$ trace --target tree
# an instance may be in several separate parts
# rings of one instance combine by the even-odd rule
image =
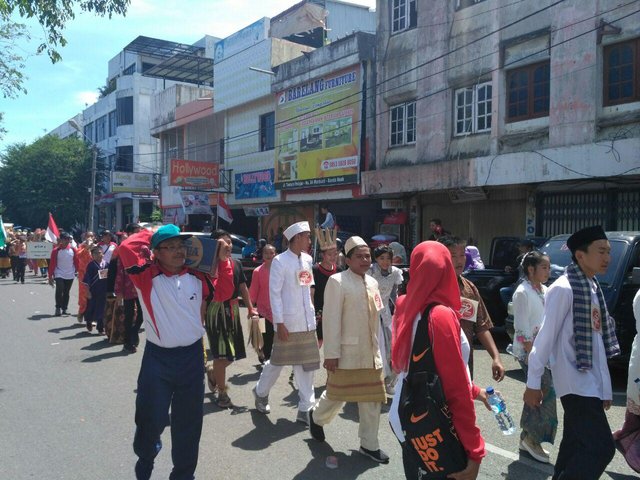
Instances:
[[[25,78],[22,72],[25,67],[24,58],[16,47],[21,40],[28,40],[30,36],[26,26],[11,20],[16,16],[23,18],[35,18],[43,28],[46,38],[36,49],[36,55],[46,52],[53,64],[62,59],[57,47],[63,47],[68,43],[62,33],[67,23],[75,17],[74,8],[101,16],[125,15],[130,2],[130,0],[15,0],[0,0],[0,91],[4,98],[14,98],[20,94],[25,93],[24,82]],[[5,131],[0,127],[0,139]],[[0,114],[0,126],[3,121]]]
[[[52,212],[59,227],[67,229],[77,223],[86,224],[90,198],[89,188],[91,180],[92,150],[84,142],[74,137],[62,139],[52,135],[48,135],[37,140],[31,144],[15,144],[8,147],[0,157],[0,201],[6,209],[6,217],[17,223],[35,228],[47,226],[48,212]],[[106,174],[99,170],[96,182],[99,186]]]

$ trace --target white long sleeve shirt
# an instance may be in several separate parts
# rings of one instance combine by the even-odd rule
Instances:
[[[513,346],[513,352],[519,359],[524,361],[527,356],[524,346],[524,342],[532,342],[537,334],[544,317],[544,296],[547,290],[546,286],[542,285],[542,294],[538,293],[526,279],[518,287],[512,297],[515,335]]]
[[[271,265],[269,279],[269,293],[274,326],[284,323],[288,331],[293,332],[311,331],[316,329],[315,310],[312,302],[311,289],[313,285],[312,260],[311,256],[305,253],[298,256],[288,249],[274,258]],[[307,275],[311,275],[307,285],[301,285],[301,276],[308,279]]]
[[[549,288],[545,296],[544,319],[529,356],[527,387],[540,390],[541,378],[546,364],[550,364],[555,389],[558,397],[571,394],[587,397],[595,397],[604,400],[612,400],[612,387],[602,335],[594,331],[592,335],[592,369],[580,372],[576,367],[576,361],[573,322],[573,293],[567,276],[563,275]],[[592,305],[598,305],[595,283],[590,281]]]

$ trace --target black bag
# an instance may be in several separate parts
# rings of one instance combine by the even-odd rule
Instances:
[[[422,478],[444,478],[449,474],[465,470],[467,463],[466,454],[455,430],[435,365],[428,332],[429,313],[434,304],[427,307],[418,324],[407,376],[403,381],[399,407],[399,416],[405,439],[403,448],[421,470]]]

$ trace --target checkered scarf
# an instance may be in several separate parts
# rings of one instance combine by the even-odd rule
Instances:
[[[581,371],[590,370],[592,366],[592,335],[591,312],[591,289],[589,281],[585,274],[575,263],[571,263],[565,270],[573,293],[573,314],[576,360],[576,368]],[[607,357],[610,358],[620,354],[620,349],[615,332],[615,326],[613,318],[609,315],[602,291],[595,276],[592,280],[596,286],[602,321],[602,336]]]

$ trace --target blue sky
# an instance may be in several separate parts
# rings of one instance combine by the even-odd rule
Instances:
[[[46,55],[32,56],[43,35],[39,24],[17,20],[28,25],[32,39],[30,44],[24,45],[24,55],[28,57],[24,71],[28,78],[25,83],[27,93],[15,99],[0,99],[0,111],[4,112],[3,126],[8,131],[0,143],[0,153],[9,145],[19,142],[30,143],[75,115],[94,102],[97,97],[97,89],[106,83],[108,61],[137,36],[142,35],[190,44],[200,39],[206,34],[223,38],[265,16],[272,17],[296,3],[296,0],[186,0],[182,3],[171,0],[132,0],[126,17],[103,18],[81,13],[67,25],[64,35],[68,42],[67,46],[59,50],[63,60],[53,65]],[[350,2],[375,8],[375,0],[350,0]]]

